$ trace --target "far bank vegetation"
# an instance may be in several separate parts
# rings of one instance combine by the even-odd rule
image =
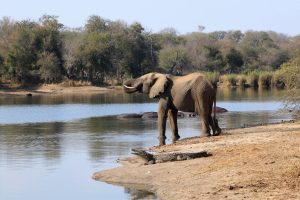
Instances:
[[[147,32],[140,23],[134,23],[129,25],[125,22],[108,20],[95,15],[89,17],[85,25],[80,28],[68,28],[59,22],[57,16],[44,15],[37,21],[27,20],[15,21],[7,17],[1,18],[0,23],[0,83],[18,83],[22,85],[32,85],[44,83],[59,83],[63,82],[67,85],[74,86],[82,84],[105,85],[114,85],[121,84],[127,77],[135,77],[151,71],[166,73],[175,72],[181,74],[197,71],[205,72],[222,86],[263,87],[275,86],[280,87],[287,85],[282,68],[286,66],[295,64],[300,54],[300,36],[289,36],[275,32],[249,31],[243,33],[239,31],[217,31],[209,33],[198,31],[182,35],[172,28],[167,28],[157,33]]]

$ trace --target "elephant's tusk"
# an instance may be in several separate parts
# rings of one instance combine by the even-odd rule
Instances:
[[[125,88],[130,89],[135,89],[135,87],[127,86],[128,85],[123,85]]]

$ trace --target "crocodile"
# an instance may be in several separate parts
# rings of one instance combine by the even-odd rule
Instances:
[[[206,152],[208,151],[194,152],[174,152],[157,154],[151,153],[144,149],[131,149],[131,153],[138,156],[142,157],[146,162],[146,164],[152,164],[168,162],[177,161],[188,160],[203,157],[207,157],[212,155],[213,154]]]

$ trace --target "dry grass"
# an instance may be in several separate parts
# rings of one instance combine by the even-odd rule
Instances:
[[[79,80],[81,81],[73,80],[67,80],[63,81],[63,82],[58,85],[60,85],[64,87],[72,87],[87,86],[91,86],[92,84],[91,82],[87,81],[83,81]]]

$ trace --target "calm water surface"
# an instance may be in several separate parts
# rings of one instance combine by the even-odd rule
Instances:
[[[156,119],[131,119],[121,120],[111,115],[150,111],[156,111],[157,105],[155,101],[150,101],[145,95],[127,95],[120,92],[103,94],[79,96],[31,97],[0,97],[0,200],[24,199],[36,200],[43,199],[141,199],[146,197],[150,199],[156,199],[154,194],[111,185],[92,180],[91,177],[94,172],[118,166],[116,159],[129,155],[131,148],[138,148],[157,144],[156,133]],[[250,89],[244,90],[219,90],[217,105],[226,108],[230,112],[218,115],[219,122],[221,127],[230,128],[238,127],[248,124],[275,122],[291,119],[291,115],[277,111],[282,107],[280,100],[283,95],[283,91],[272,90],[268,91],[262,90],[255,91]],[[200,121],[196,118],[184,118],[178,120],[181,138],[200,135]],[[168,129],[167,136],[170,142],[170,133]]]

